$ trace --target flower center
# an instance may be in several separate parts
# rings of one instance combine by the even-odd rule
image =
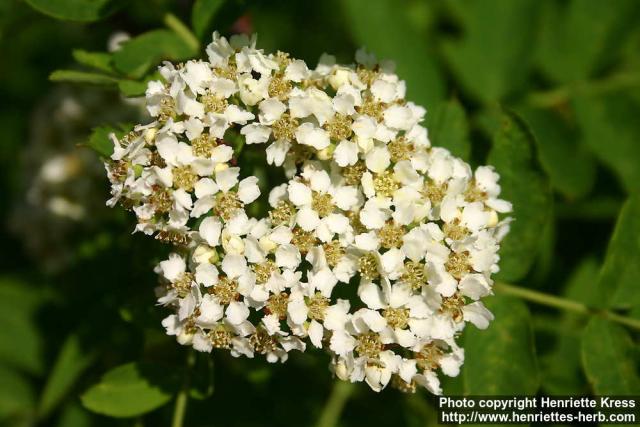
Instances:
[[[263,328],[259,328],[254,334],[250,336],[249,340],[253,347],[255,352],[262,354],[264,354],[275,351],[277,347],[277,342],[275,337],[269,335]]]
[[[449,297],[443,298],[443,299],[440,311],[444,313],[449,313],[454,321],[458,323],[463,321],[464,317],[463,308],[465,304],[464,298],[461,294],[457,293]]]
[[[378,334],[373,332],[367,332],[369,333],[362,334],[357,337],[355,351],[359,354],[357,355],[372,358],[376,358],[383,349],[383,345]]]
[[[438,367],[439,361],[443,354],[443,350],[433,342],[424,345],[420,351],[415,353],[415,357],[417,361],[417,366],[421,369],[428,371],[436,369]]]
[[[269,96],[277,98],[282,101],[286,100],[290,91],[291,91],[292,87],[291,83],[286,80],[280,76],[276,76],[271,79],[269,84],[268,91]]]
[[[285,201],[280,201],[274,209],[269,212],[269,215],[273,224],[276,225],[290,225],[291,220],[295,213],[295,208],[292,203]]]
[[[288,113],[284,113],[273,123],[272,128],[273,135],[276,140],[286,140],[290,141],[294,140],[295,136],[295,132],[299,124],[298,120],[292,117]]]
[[[445,265],[446,270],[455,278],[459,280],[466,274],[471,271],[470,258],[468,250],[461,252],[451,252],[447,261]]]
[[[219,113],[223,113],[228,105],[228,101],[213,94],[203,94],[200,100],[203,105],[206,112]]]
[[[368,280],[373,280],[379,276],[378,265],[376,257],[371,253],[369,253],[359,258],[358,263],[358,270],[363,279]]]
[[[417,262],[413,261],[409,261],[404,264],[405,271],[401,277],[402,282],[409,284],[414,291],[420,290],[425,283],[426,285],[426,277],[424,269],[424,264]]]
[[[231,302],[235,300],[238,294],[237,292],[238,284],[235,280],[232,280],[227,277],[223,277],[219,279],[217,284],[212,287],[208,288],[208,292],[216,296],[222,305],[227,305]]]
[[[388,197],[392,196],[394,192],[398,189],[398,184],[395,180],[392,172],[388,170],[376,175],[373,181],[374,187],[376,194],[384,197]]]
[[[320,217],[326,217],[334,211],[334,206],[331,194],[313,191],[312,198],[312,202],[311,206],[313,210],[317,212]]]
[[[323,296],[320,292],[316,292],[313,296],[309,297],[307,301],[308,311],[308,317],[315,320],[322,321],[324,320],[326,310],[329,305],[329,299]]]
[[[277,267],[273,261],[268,260],[260,264],[257,264],[253,267],[256,278],[256,281],[259,285],[267,282],[271,276],[272,273],[277,270]]]
[[[195,277],[193,273],[185,272],[176,280],[171,285],[176,291],[181,298],[183,298],[190,292],[192,283],[193,283]]]
[[[198,137],[194,139],[191,143],[193,152],[196,156],[201,157],[209,158],[211,155],[214,147],[216,147],[217,143],[216,139],[212,137],[207,133],[203,133]]]
[[[396,225],[392,222],[388,222],[379,230],[378,235],[382,247],[389,249],[394,248],[400,247],[402,244],[402,239],[405,233],[403,227]]]
[[[241,201],[238,198],[236,193],[232,192],[225,193],[218,193],[216,204],[214,208],[215,212],[225,220],[228,220],[233,217],[236,212],[243,206]]]
[[[187,165],[176,168],[172,170],[174,184],[178,187],[187,191],[193,190],[193,188],[198,178],[191,167]]]
[[[349,185],[355,185],[359,184],[361,180],[363,175],[367,168],[363,162],[358,162],[353,165],[347,166],[342,170],[342,174],[345,179],[345,182]]]
[[[434,204],[439,204],[445,196],[447,191],[448,185],[447,183],[438,184],[433,181],[429,181],[425,186],[423,194]]]
[[[326,123],[325,128],[328,132],[332,140],[340,141],[346,139],[350,137],[352,133],[352,120],[348,116],[338,113],[330,120]]]
[[[335,240],[324,244],[323,246],[327,263],[332,267],[335,267],[342,258],[345,252],[342,246],[339,241]]]
[[[411,144],[407,143],[404,137],[401,136],[387,145],[392,161],[396,163],[402,160],[408,160],[412,152],[412,148]]]
[[[298,248],[301,253],[306,253],[312,248],[315,243],[316,239],[313,232],[308,232],[298,227],[294,227],[293,232],[292,243]]]
[[[383,316],[387,321],[390,326],[395,329],[403,329],[408,326],[409,314],[409,309],[405,308],[388,308],[383,311]]]

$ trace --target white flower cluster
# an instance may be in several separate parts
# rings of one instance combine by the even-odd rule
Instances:
[[[390,383],[407,392],[421,385],[434,393],[441,393],[437,372],[456,377],[465,355],[454,339],[468,322],[485,329],[493,317],[479,300],[492,292],[490,274],[497,272],[499,242],[508,230],[508,219],[499,220],[499,214],[511,211],[510,203],[499,199],[498,176],[491,167],[472,168],[444,149],[432,147],[422,125],[425,109],[405,100],[405,83],[397,78],[390,63],[379,63],[363,50],[356,54],[357,65],[337,65],[334,58],[323,54],[315,70],[283,53],[267,54],[255,48],[255,39],[239,36],[228,40],[215,34],[207,49],[208,61],[192,61],[176,66],[166,62],[160,69],[163,80],[149,83],[147,94],[148,112],[156,119],[115,142],[113,158],[107,163],[114,198],[137,214],[138,230],[174,244],[177,250],[156,268],[163,282],[158,301],[176,311],[162,322],[168,334],[202,352],[224,347],[236,355],[264,354],[269,362],[284,361],[291,350],[304,351],[308,343],[332,354],[332,370],[341,380],[365,381],[377,392]],[[260,196],[257,177],[235,165],[243,163],[228,140],[263,146],[268,164],[282,167],[288,180],[268,193],[269,213],[264,219],[250,218],[244,209]]]

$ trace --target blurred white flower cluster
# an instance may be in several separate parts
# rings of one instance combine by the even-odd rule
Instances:
[[[366,381],[376,392],[391,384],[407,392],[422,386],[434,393],[441,393],[437,372],[456,377],[465,355],[455,340],[467,321],[486,329],[493,316],[479,300],[492,292],[491,274],[497,272],[499,242],[508,230],[508,219],[499,218],[512,206],[499,198],[498,176],[490,166],[473,169],[444,149],[432,147],[422,122],[426,109],[405,100],[405,83],[394,74],[391,63],[381,63],[362,50],[356,54],[357,65],[337,65],[333,57],[323,54],[315,70],[284,53],[266,54],[255,48],[255,40],[239,35],[228,40],[215,34],[207,49],[208,61],[192,61],[176,66],[166,62],[159,70],[164,80],[151,82],[146,93],[148,112],[156,119],[114,142],[114,152],[107,164],[113,198],[136,213],[138,230],[175,245],[175,252],[157,266],[163,284],[158,290],[159,303],[175,310],[162,324],[180,343],[208,353],[214,348],[229,349],[234,356],[264,354],[269,362],[285,361],[290,350],[304,351],[309,346],[326,349],[332,356],[331,369],[341,380]],[[242,167],[242,145],[261,144],[269,164],[282,167],[288,180],[268,192],[269,213],[263,218],[250,218],[245,209],[261,195],[253,170]]]

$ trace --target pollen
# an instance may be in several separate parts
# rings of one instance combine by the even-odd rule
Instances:
[[[220,193],[217,195],[216,204],[214,208],[215,213],[221,217],[226,221],[232,218],[237,211],[243,206],[242,202],[238,198],[236,192],[228,192],[226,193]]]
[[[157,151],[155,151],[151,154],[151,158],[150,161],[152,166],[156,166],[160,168],[162,168],[166,167],[166,163],[164,159]]]
[[[415,357],[417,361],[417,366],[421,369],[426,371],[430,371],[435,369],[439,366],[439,362],[443,354],[443,350],[433,342],[426,344],[419,350],[421,351],[415,353]]]
[[[453,320],[457,323],[462,322],[464,318],[463,307],[465,306],[465,302],[464,298],[460,293],[456,293],[450,297],[443,298],[441,307],[439,312],[450,314]]]
[[[444,234],[449,238],[456,241],[462,240],[468,236],[470,232],[465,226],[460,225],[458,217],[451,222],[444,224],[443,229]]]
[[[281,70],[284,70],[291,62],[290,54],[285,52],[279,51],[277,51],[276,56],[276,60]]]
[[[378,121],[382,121],[385,107],[385,103],[375,101],[373,98],[370,97],[365,99],[363,103],[360,107],[356,107],[359,114],[361,114],[370,116],[374,118]]]
[[[292,84],[281,76],[276,76],[271,79],[269,84],[268,91],[269,96],[271,97],[278,98],[281,102],[287,99],[288,95],[292,88]]]
[[[223,328],[218,328],[220,329],[213,330],[209,332],[209,338],[214,348],[223,349],[229,349],[233,335],[231,332]]]
[[[471,271],[470,256],[468,251],[464,251],[462,252],[451,252],[447,261],[445,265],[446,270],[455,278],[459,280],[466,274]]]
[[[268,260],[260,264],[256,264],[253,268],[256,278],[256,283],[263,284],[267,282],[271,276],[272,273],[278,269],[276,265],[272,260]]]
[[[161,242],[168,244],[172,244],[178,246],[187,246],[189,242],[189,237],[183,233],[179,231],[171,230],[163,230],[159,231],[155,237],[155,239]]]
[[[442,201],[446,194],[448,187],[447,183],[438,184],[433,181],[426,183],[425,185],[423,194],[434,204],[438,204]]]
[[[358,270],[362,278],[366,280],[373,280],[379,276],[378,263],[376,257],[371,253],[370,253],[359,258],[358,263]]]
[[[349,185],[355,185],[359,184],[361,180],[364,173],[367,169],[363,162],[358,162],[353,165],[347,166],[342,170],[342,174],[345,179],[345,182]]]
[[[375,190],[378,195],[386,197],[391,197],[395,191],[399,186],[395,180],[392,172],[388,170],[376,175],[373,181]]]
[[[397,225],[392,222],[387,222],[378,232],[378,236],[380,240],[381,246],[387,249],[396,248],[401,246],[403,242],[402,239],[405,233],[403,227]]]
[[[129,163],[125,161],[120,160],[118,161],[114,161],[110,163],[110,173],[116,180],[120,181],[124,181],[128,174],[129,167]]]
[[[336,240],[323,244],[323,248],[325,253],[325,257],[327,262],[329,266],[334,267],[337,265],[344,255],[345,251],[340,242]]]
[[[293,230],[292,244],[296,246],[302,254],[306,253],[313,247],[316,242],[316,239],[313,232],[308,232],[296,226]]]
[[[176,107],[174,99],[170,97],[164,97],[160,102],[160,110],[158,118],[160,122],[165,122],[172,118],[176,117],[176,113],[175,109]]]
[[[210,113],[223,113],[228,105],[228,101],[225,99],[220,97],[213,94],[208,93],[201,96],[200,101],[204,106],[205,112]]]
[[[366,227],[363,225],[361,221],[359,216],[359,212],[351,210],[347,212],[346,211],[346,216],[349,218],[350,224],[353,229],[354,233],[359,234],[367,231]]]
[[[295,137],[295,133],[297,128],[299,124],[298,120],[292,117],[288,113],[284,113],[273,123],[272,128],[273,135],[276,140],[283,140],[292,141]]]
[[[281,320],[287,318],[287,309],[289,300],[289,296],[286,292],[282,292],[277,294],[271,295],[267,301],[266,308],[269,313],[274,314]]]
[[[277,226],[278,225],[289,225],[292,219],[295,214],[295,208],[293,204],[287,201],[280,201],[273,210],[269,211],[269,215],[273,224]]]
[[[208,158],[211,157],[213,150],[217,145],[217,140],[206,132],[195,138],[191,143],[193,152],[196,156]]]
[[[263,328],[259,328],[254,334],[250,336],[249,340],[253,347],[255,352],[262,354],[266,354],[275,351],[277,347],[277,342],[275,337],[269,335]]]
[[[236,80],[237,69],[235,63],[231,62],[234,57],[230,58],[230,62],[227,67],[218,67],[213,70],[214,74],[219,77],[225,78],[231,80]]]
[[[388,308],[383,311],[383,316],[387,321],[388,325],[395,329],[403,329],[408,326],[409,316],[409,309],[405,308]]]
[[[237,281],[230,279],[226,276],[220,278],[217,284],[211,287],[207,288],[208,292],[216,296],[221,304],[226,305],[233,301],[237,299],[238,293],[238,285]]]
[[[193,190],[194,186],[198,179],[197,175],[189,165],[178,167],[173,169],[173,179],[174,185],[188,192]]]
[[[411,286],[412,290],[419,291],[426,283],[425,266],[421,262],[411,261],[407,261],[404,265],[404,271],[401,277],[401,280]]]
[[[313,191],[312,198],[311,208],[316,211],[321,218],[325,217],[333,213],[334,209],[334,205],[332,197],[330,194]]]
[[[333,140],[340,141],[346,139],[350,137],[352,133],[352,121],[348,116],[338,113],[330,120],[325,124],[325,128]]]
[[[329,305],[329,299],[323,296],[320,292],[316,292],[315,294],[307,299],[308,314],[308,318],[319,321],[323,321],[325,317],[326,311]]]
[[[408,160],[413,150],[411,144],[407,142],[404,137],[400,137],[389,143],[387,147],[389,151],[391,159],[394,163],[404,160]]]
[[[185,272],[176,280],[171,284],[172,288],[175,289],[179,296],[183,298],[190,292],[192,284],[195,278],[194,274],[189,272]]]
[[[464,194],[465,200],[470,203],[477,202],[482,202],[486,200],[488,196],[486,192],[482,190],[476,185],[475,180],[472,180],[466,190]]]
[[[360,356],[371,358],[377,358],[380,352],[383,350],[384,346],[378,334],[373,332],[368,332],[358,336],[356,339],[356,345],[355,350],[358,354]]]
[[[362,83],[367,84],[365,85],[370,86],[377,78],[379,74],[376,70],[369,69],[363,66],[358,66],[357,73],[358,77]]]
[[[153,186],[153,193],[149,197],[149,203],[155,208],[156,212],[165,213],[170,211],[173,205],[173,199],[171,194],[168,189],[157,186]]]

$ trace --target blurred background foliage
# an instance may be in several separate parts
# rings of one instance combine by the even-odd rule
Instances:
[[[640,312],[640,29],[640,2],[633,0],[467,0],[328,0],[309,2],[266,0],[184,0],[5,0],[0,3],[0,129],[1,254],[0,259],[0,424],[11,426],[154,426],[170,424],[176,391],[185,386],[187,353],[161,331],[161,310],[154,307],[152,267],[168,249],[142,236],[131,236],[132,217],[104,206],[108,191],[100,160],[87,146],[102,152],[107,132],[145,119],[139,97],[161,59],[182,60],[201,54],[215,28],[225,34],[258,32],[260,48],[287,51],[313,65],[324,51],[337,55],[339,62],[351,62],[355,49],[363,45],[381,58],[396,60],[398,74],[408,82],[408,98],[426,107],[431,143],[445,147],[475,165],[491,163],[501,172],[504,198],[514,201],[516,222],[504,245],[496,295],[487,302],[497,318],[486,332],[469,328],[462,338],[468,356],[461,376],[446,382],[444,391],[451,394],[640,394],[638,339]],[[261,360],[234,359],[223,352],[190,360],[188,426],[369,425],[425,426],[435,423],[435,404],[427,394],[404,395],[392,389],[376,395],[365,387],[334,386],[322,353],[293,354],[285,365],[269,365]],[[257,162],[254,173],[267,175]]]

